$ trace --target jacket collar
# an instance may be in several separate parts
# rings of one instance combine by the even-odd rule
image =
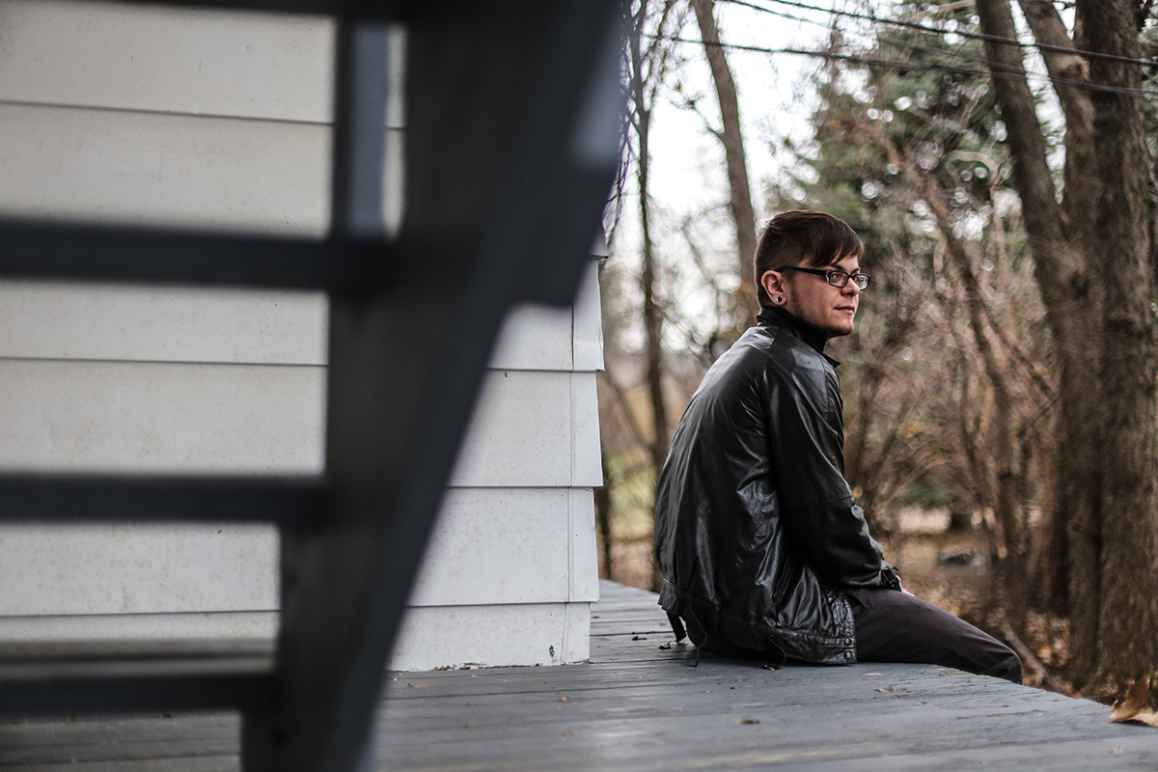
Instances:
[[[787,311],[778,307],[766,305],[761,305],[757,318],[760,325],[780,328],[787,331],[813,348],[835,367],[840,365],[839,361],[825,354],[824,348],[830,336],[822,330],[794,316]]]

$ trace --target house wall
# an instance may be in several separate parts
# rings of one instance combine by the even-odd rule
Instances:
[[[45,0],[13,0],[0,7],[0,215],[318,235],[327,229],[333,23],[321,18]],[[327,301],[319,294],[3,281],[0,295],[0,468],[143,472],[313,473],[322,471]],[[391,664],[400,670],[458,664],[546,664],[586,658],[590,604],[597,596],[592,488],[601,482],[594,375],[603,364],[594,263],[575,309],[519,308],[509,317],[499,342]],[[276,532],[262,525],[149,524],[0,526],[0,641],[270,635],[276,624]],[[388,106],[386,220],[395,229],[402,213],[404,118],[397,88]]]

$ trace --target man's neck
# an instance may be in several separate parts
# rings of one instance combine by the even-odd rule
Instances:
[[[786,310],[779,307],[762,304],[757,318],[760,323],[787,327],[795,332],[801,339],[820,353],[824,353],[825,344],[831,336],[825,331],[798,318]]]

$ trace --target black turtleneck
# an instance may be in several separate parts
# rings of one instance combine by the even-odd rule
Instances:
[[[831,335],[825,331],[796,317],[783,308],[762,304],[757,318],[760,323],[787,327],[796,332],[799,337],[819,353],[824,354],[824,347]]]

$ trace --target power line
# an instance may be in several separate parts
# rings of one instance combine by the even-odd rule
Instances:
[[[860,64],[865,66],[910,71],[940,71],[1007,79],[1018,79],[1022,77],[1030,77],[1085,90],[1139,97],[1158,97],[1158,91],[1136,88],[1119,87],[1082,80],[1025,72],[1017,68],[1002,68],[976,69],[943,63],[931,62],[916,64],[911,62],[795,48],[771,48],[734,43],[716,42],[672,36],[662,36],[645,33],[647,38],[685,44],[691,44],[764,54],[787,54]]]
[[[1088,81],[1021,70],[1005,66],[1000,66],[1001,71],[1017,77],[1022,74],[1028,79],[1046,81],[1077,88],[1136,96],[1158,96],[1158,92],[1139,88],[1117,87],[1094,83]],[[902,40],[881,38],[881,42],[910,51],[917,51],[933,54],[946,54],[957,60],[981,65],[985,69],[976,74],[989,74],[993,65],[987,60],[956,51],[942,50]],[[755,9],[779,18],[829,29],[833,28],[829,23],[786,13],[769,8],[761,8],[739,0],[719,0]],[[830,9],[815,8],[819,11],[836,15],[850,15]],[[944,30],[933,30],[946,34],[965,34]],[[1022,46],[1031,46],[1036,45],[1017,41],[1010,41]],[[921,69],[921,67],[907,64],[903,65],[908,69]],[[944,66],[931,66],[930,69],[948,69]],[[1146,64],[1154,65],[1158,63],[1146,60]],[[768,0],[775,3],[780,0]],[[817,57],[822,52],[816,52]]]
[[[1044,43],[1030,42],[984,33],[959,30],[953,31],[925,24],[877,16],[873,14],[822,7],[792,0],[765,0],[775,4],[882,24],[896,26],[939,35],[954,34],[965,38],[974,39],[1023,48],[1033,48],[1043,51],[1071,55],[1076,54],[1091,58],[1135,64],[1152,67],[1158,65],[1155,60],[1130,57],[1123,55]],[[718,0],[723,2],[765,13],[775,13],[772,9],[742,0]]]
[[[990,65],[988,60],[957,51],[940,49],[894,38],[880,36],[878,40],[880,44],[885,44],[910,51],[918,51],[933,54],[944,54],[952,57],[957,61],[967,62],[981,65],[987,69]],[[830,31],[834,30],[841,31],[833,23],[802,17],[768,8],[762,10],[768,14],[791,21],[823,28]],[[1044,78],[1048,80],[1048,76],[1033,72],[1026,72],[1027,77],[1037,79]],[[720,0],[726,2],[729,0]]]

